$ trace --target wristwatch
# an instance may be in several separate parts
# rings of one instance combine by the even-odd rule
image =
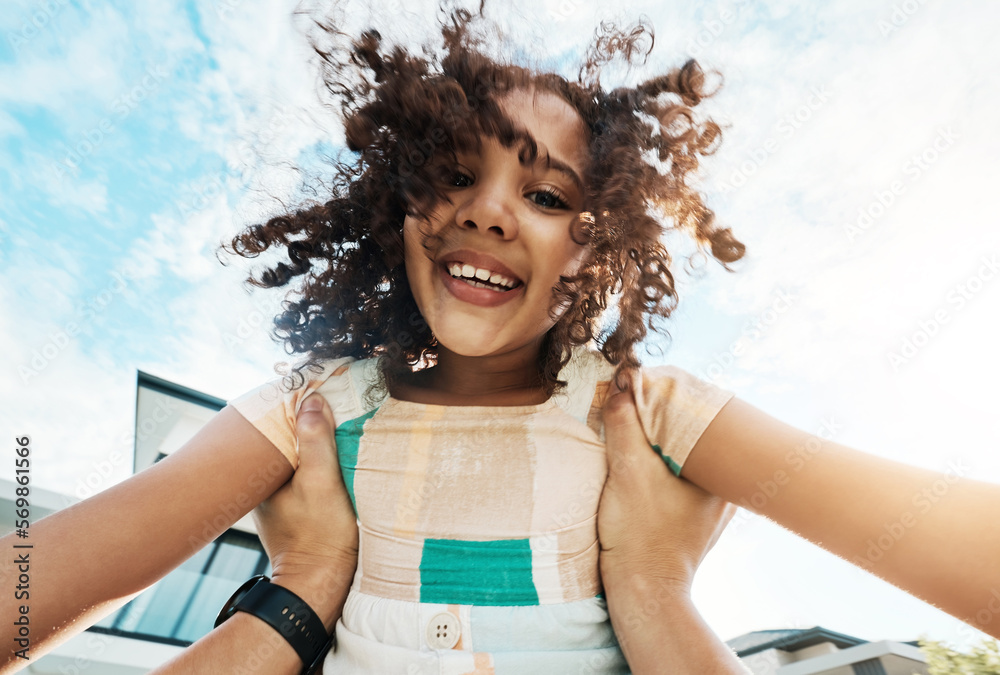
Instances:
[[[303,675],[316,672],[329,650],[335,646],[335,636],[327,634],[325,626],[308,604],[288,589],[271,583],[266,575],[258,575],[245,582],[224,605],[214,624],[216,628],[238,611],[243,611],[258,617],[276,629],[298,653],[304,665]]]

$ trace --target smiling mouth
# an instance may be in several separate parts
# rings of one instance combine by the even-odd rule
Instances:
[[[474,288],[480,288],[502,293],[508,292],[522,285],[521,281],[492,271],[465,263],[454,261],[445,264],[445,269],[451,277],[462,281]]]

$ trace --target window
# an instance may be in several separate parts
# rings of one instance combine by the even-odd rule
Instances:
[[[256,536],[234,530],[229,530],[119,610],[97,624],[92,630],[176,644],[190,644],[211,631],[216,617],[225,602],[242,583],[252,576],[271,572],[269,562]]]

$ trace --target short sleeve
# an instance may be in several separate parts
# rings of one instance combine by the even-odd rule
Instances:
[[[689,453],[713,419],[734,394],[702,380],[675,366],[660,366],[649,368],[641,368],[639,377],[642,381],[635,386],[636,406],[639,418],[650,444],[658,451],[675,475],[679,475]]]
[[[337,405],[333,405],[339,394],[346,394],[350,388],[348,372],[352,358],[343,358],[324,363],[321,373],[302,372],[308,378],[303,386],[289,391],[281,379],[271,381],[233,400],[228,403],[279,449],[295,470],[298,465],[298,450],[295,429],[297,415],[303,401],[311,394],[318,391],[330,402],[336,416]]]

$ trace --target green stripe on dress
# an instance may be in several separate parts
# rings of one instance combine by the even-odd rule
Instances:
[[[353,506],[356,516],[357,514],[357,506],[354,491],[354,481],[359,452],[359,446],[365,422],[372,418],[378,409],[377,408],[362,416],[346,421],[335,429],[335,439],[339,461],[344,482]]]
[[[681,466],[676,463],[672,458],[664,455],[660,447],[656,444],[652,444],[652,447],[662,459],[675,476],[680,476],[681,472]]]
[[[538,596],[532,577],[532,554],[529,539],[482,541],[443,539],[425,539],[420,567],[421,582],[420,601],[445,604],[462,604],[492,606],[539,605]]]

